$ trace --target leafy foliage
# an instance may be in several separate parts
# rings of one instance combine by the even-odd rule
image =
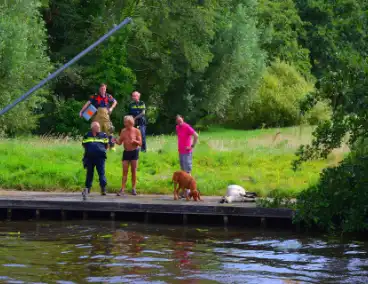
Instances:
[[[347,145],[354,149],[351,156],[342,163],[339,167],[325,170],[322,174],[320,183],[315,187],[311,188],[301,195],[298,200],[300,210],[298,220],[303,220],[309,224],[316,224],[324,229],[334,229],[346,231],[360,231],[367,230],[366,209],[367,197],[366,193],[367,151],[366,143],[368,134],[367,116],[368,98],[368,63],[367,59],[368,41],[367,31],[368,23],[367,13],[368,5],[367,1],[360,1],[340,0],[335,3],[316,0],[312,1],[297,1],[303,19],[308,22],[307,35],[305,42],[310,49],[313,62],[313,70],[318,78],[318,91],[314,98],[310,98],[306,105],[312,106],[316,101],[327,100],[332,110],[332,119],[319,125],[314,134],[315,138],[310,145],[302,146],[297,153],[299,157],[293,164],[295,169],[304,161],[321,157],[326,157],[332,149],[340,147],[347,136]]]
[[[261,81],[259,88],[248,102],[248,107],[241,110],[243,117],[242,119],[233,119],[237,115],[232,112],[236,109],[234,107],[228,114],[228,123],[232,125],[244,128],[273,127],[280,127],[296,125],[305,121],[317,123],[327,118],[329,111],[323,103],[314,106],[305,113],[301,113],[299,106],[314,89],[313,83],[308,81],[297,71],[295,67],[284,62],[276,61],[271,64],[266,70]]]
[[[269,62],[277,58],[290,64],[296,67],[298,71],[302,73],[305,77],[310,77],[310,71],[312,66],[309,59],[309,49],[299,44],[299,39],[305,35],[305,24],[299,14],[294,0],[260,0],[258,9],[259,17],[259,26],[263,33],[263,41],[262,48],[266,50],[268,54]]]
[[[0,1],[0,85],[2,90],[0,108],[4,107],[41,80],[52,69],[48,58],[46,54],[46,35],[43,22],[38,9],[40,5],[39,1],[33,0],[28,1]],[[37,118],[39,117],[32,112],[39,107],[44,98],[45,91],[40,91],[25,102],[17,106],[10,112],[5,115],[0,117],[0,132],[8,134],[17,134],[27,132],[37,127]],[[17,113],[20,119],[14,119]]]
[[[341,163],[338,167],[325,169],[321,175],[321,179],[318,185],[311,187],[300,194],[297,200],[297,214],[295,219],[296,223],[302,221],[310,226],[317,226],[321,229],[326,230],[341,230],[345,232],[356,232],[368,230],[368,224],[367,220],[368,214],[368,195],[367,190],[368,179],[367,175],[368,167],[368,145],[367,141],[360,141],[355,144],[352,154]]]

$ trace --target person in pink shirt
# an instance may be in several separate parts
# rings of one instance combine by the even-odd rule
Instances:
[[[176,130],[178,138],[178,147],[180,164],[181,170],[191,174],[192,170],[192,151],[196,144],[198,140],[198,135],[192,127],[188,124],[184,122],[184,118],[177,114],[176,121],[177,125]]]

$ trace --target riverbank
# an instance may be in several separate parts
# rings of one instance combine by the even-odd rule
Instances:
[[[312,129],[308,127],[299,128],[273,129],[249,131],[226,130],[215,128],[207,132],[200,133],[200,142],[195,150],[194,157],[193,174],[203,195],[223,195],[228,184],[239,184],[248,190],[257,192],[261,196],[268,196],[276,190],[286,196],[293,197],[302,190],[318,181],[320,171],[326,166],[333,165],[343,157],[339,154],[333,154],[326,160],[313,161],[303,164],[301,171],[293,172],[291,168],[291,161],[295,158],[294,153],[299,145],[310,142]],[[79,191],[84,186],[85,172],[81,162],[83,151],[80,142],[64,138],[38,137],[0,140],[0,158],[2,162],[0,166],[0,187],[21,190],[66,191]],[[175,136],[153,136],[148,138],[148,152],[141,154],[138,177],[138,189],[140,193],[149,194],[172,194],[171,176],[173,172],[179,168]],[[120,146],[116,152],[109,152],[106,168],[109,192],[116,192],[121,187],[121,159],[122,149]],[[95,179],[93,191],[98,191],[97,177]]]

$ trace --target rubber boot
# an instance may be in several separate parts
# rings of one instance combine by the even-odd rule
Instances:
[[[109,146],[109,149],[113,151],[116,151],[115,144],[113,141],[113,136],[111,135],[108,136],[109,144],[108,142]]]
[[[87,197],[89,193],[90,189],[86,188],[84,190],[83,188],[82,194],[83,200],[87,200]]]
[[[104,196],[106,195],[106,188],[105,187],[101,187],[101,195]]]

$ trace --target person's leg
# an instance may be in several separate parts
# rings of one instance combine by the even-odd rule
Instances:
[[[114,150],[115,150],[114,146],[116,145],[112,142],[113,135],[112,137],[113,131],[113,126],[107,109],[105,108],[99,108],[97,114],[95,118],[95,120],[99,122],[101,127],[101,131],[107,134],[109,139],[109,149]]]
[[[192,167],[192,153],[187,153],[189,154],[183,154],[183,170],[189,174],[190,175],[191,175]],[[190,189],[184,189],[184,194],[181,196],[186,197],[187,197],[190,191]]]
[[[86,175],[85,188],[82,193],[84,199],[86,199],[87,196],[90,192],[92,185],[94,174],[94,169],[95,165],[93,160],[91,159],[86,159],[86,171],[87,169]]]
[[[180,154],[179,152],[179,158],[180,168],[183,172],[184,170],[184,155],[186,154]]]
[[[105,158],[98,158],[100,159],[96,160],[96,166],[99,177],[99,181],[102,195],[106,195],[106,188],[107,182],[105,174]]]
[[[142,139],[142,145],[141,150],[142,152],[146,152],[147,151],[146,144],[146,125],[141,125],[139,128],[141,133]]]
[[[185,165],[186,171],[186,172],[191,175],[192,169],[192,152],[186,155]]]
[[[115,129],[111,121],[108,121],[107,125],[106,126],[108,129],[106,133],[108,135],[109,143],[109,149],[114,150],[115,150],[115,143],[113,141],[113,137],[114,129]]]
[[[86,177],[85,188],[88,188],[88,194],[92,186],[94,176],[94,172],[95,164],[93,160],[91,159],[89,159],[87,163],[87,172]]]
[[[123,168],[122,173],[122,187],[118,194],[117,195],[119,196],[123,194],[124,194],[126,187],[128,173],[129,167],[129,161],[125,160],[123,160],[122,165]]]
[[[132,182],[132,195],[137,195],[136,188],[136,179],[137,181],[136,174],[138,162],[138,160],[132,160],[131,162],[131,166]]]

